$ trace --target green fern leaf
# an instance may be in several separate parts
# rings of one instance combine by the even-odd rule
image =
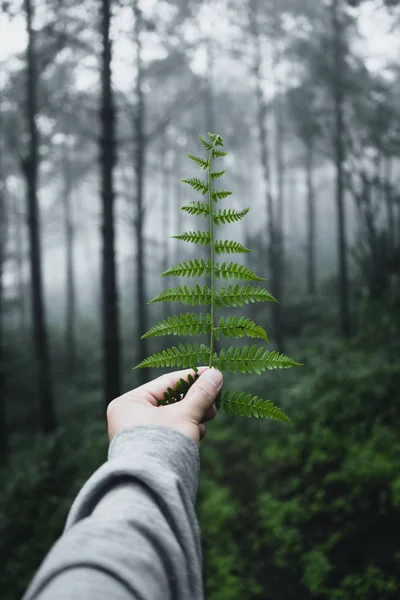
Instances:
[[[206,160],[202,158],[194,156],[189,153],[188,155],[190,159],[194,161],[199,166],[204,170],[208,169],[209,165],[209,162]]]
[[[250,373],[254,372],[260,374],[266,370],[285,369],[301,366],[291,358],[277,352],[265,350],[263,347],[251,346],[246,346],[243,348],[238,348],[232,347],[226,350],[221,348],[219,355],[215,355],[214,366],[224,372],[228,370],[235,374],[238,372],[243,373]]]
[[[201,180],[197,178],[190,178],[188,179],[183,179],[182,182],[186,183],[192,187],[197,191],[202,191],[203,195],[207,194],[208,188],[208,183]]]
[[[189,231],[176,236],[170,236],[174,239],[177,239],[183,241],[192,243],[197,244],[209,245],[211,240],[210,232],[198,231]]]
[[[161,277],[170,276],[199,277],[205,273],[206,275],[210,275],[212,264],[210,259],[205,260],[203,259],[194,259],[187,262],[185,261],[171,267],[161,274]],[[217,279],[237,279],[251,281],[262,281],[263,279],[255,274],[251,269],[233,262],[229,263],[222,262],[224,263],[215,263],[214,268],[214,274]]]
[[[214,143],[215,146],[224,146],[222,138],[220,135],[208,132],[208,135]]]
[[[213,213],[213,221],[215,225],[227,224],[231,223],[236,222],[242,219],[246,216],[250,209],[248,208],[239,211],[232,209],[217,210],[219,211]]]
[[[188,205],[183,206],[181,209],[191,215],[201,216],[202,215],[206,217],[210,214],[210,210],[208,204],[197,201],[198,202],[193,202]]]
[[[209,313],[197,315],[194,313],[187,313],[185,314],[175,315],[164,320],[158,323],[146,332],[142,337],[142,338],[156,337],[168,335],[185,335],[206,334],[210,333],[211,325],[211,317]]]
[[[200,305],[208,305],[211,301],[211,290],[206,286],[201,287],[198,284],[194,287],[190,286],[179,287],[176,289],[172,288],[165,290],[152,299],[149,303],[168,302],[180,302],[185,305],[197,306]]]
[[[211,194],[212,199],[215,203],[218,200],[223,199],[233,194],[232,193],[231,191],[215,189],[210,192]]]
[[[217,171],[211,171],[210,174],[212,180],[215,180],[219,178],[225,174],[226,170],[225,168],[224,170],[216,172]]]
[[[190,373],[188,375],[187,381],[182,378],[175,384],[175,388],[173,390],[170,386],[164,393],[164,397],[162,400],[158,400],[159,405],[168,405],[182,400],[186,395],[190,388],[195,382],[199,377],[198,371],[196,367],[193,367],[194,375]]]
[[[222,151],[214,149],[213,151],[212,149],[212,158],[216,158],[223,157],[227,156],[227,152]]]
[[[174,347],[167,349],[148,357],[134,368],[143,368],[145,367],[152,368],[177,367],[182,368],[191,368],[197,364],[195,363],[207,363],[209,360],[210,352],[210,348],[202,344],[201,345],[193,344],[193,346],[189,344],[179,344],[179,347]]]
[[[253,396],[250,394],[225,391],[221,404],[225,412],[229,414],[266,419],[270,419],[290,423],[290,420],[284,412],[270,401],[261,399],[257,396]]]
[[[215,330],[216,339],[220,339],[221,334],[225,337],[231,336],[237,339],[247,336],[248,337],[262,339],[267,342],[268,342],[267,334],[264,329],[248,318],[235,316],[226,318],[220,317],[218,324]]]
[[[278,302],[265,288],[250,286],[252,285],[242,286],[237,285],[235,286],[221,287],[216,293],[215,301],[218,308],[225,306],[228,307],[236,307],[238,306],[243,307],[244,304],[266,301]]]
[[[226,280],[227,278],[251,281],[263,281],[264,279],[255,274],[252,270],[242,265],[237,264],[232,262],[228,264],[224,262],[225,263],[215,263],[215,277],[221,279],[221,278]],[[210,268],[211,270],[211,263]]]
[[[212,147],[213,147],[212,144],[211,144],[202,137],[204,136],[199,135],[199,139],[200,139],[204,146],[207,151],[211,151]]]
[[[238,242],[229,240],[216,240],[214,243],[214,247],[216,254],[231,254],[235,253],[237,254],[248,253],[252,252],[248,248]]]
[[[187,261],[179,264],[175,265],[171,267],[161,274],[161,277],[170,276],[199,277],[205,272],[207,275],[211,273],[211,263],[210,259],[205,260],[203,259],[199,260],[197,259]]]

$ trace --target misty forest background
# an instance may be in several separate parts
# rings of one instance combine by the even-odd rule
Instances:
[[[147,344],[140,336],[160,318],[183,311],[181,306],[146,304],[152,296],[177,282],[158,278],[165,267],[198,254],[199,249],[168,237],[197,227],[198,221],[179,210],[184,201],[197,199],[179,179],[199,173],[185,154],[202,152],[197,135],[212,131],[223,136],[228,153],[224,186],[234,192],[230,206],[252,208],[246,220],[229,227],[229,234],[254,250],[245,259],[250,267],[267,277],[267,287],[281,304],[245,306],[240,312],[266,326],[273,347],[305,364],[301,369],[235,379],[229,387],[254,392],[279,404],[294,422],[288,425],[217,415],[202,446],[202,474],[199,502],[207,596],[211,600],[393,599],[400,597],[400,337],[400,11],[397,0],[351,0],[2,0],[0,18],[0,587],[2,600],[18,599],[47,551],[62,530],[69,506],[84,480],[106,459],[105,407],[111,399],[160,373],[131,369],[148,354],[170,345],[164,337]]]

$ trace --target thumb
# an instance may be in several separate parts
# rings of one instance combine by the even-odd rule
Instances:
[[[212,405],[216,398],[223,384],[223,376],[221,372],[213,368],[210,368],[202,374],[191,387],[188,392],[181,405],[184,406],[187,413],[191,418],[199,424],[201,423],[207,411]]]

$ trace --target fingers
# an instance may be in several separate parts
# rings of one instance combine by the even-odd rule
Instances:
[[[205,420],[206,414],[209,418],[212,413],[212,406],[223,384],[223,376],[221,372],[213,368],[206,370],[192,386],[181,404],[181,408],[185,410],[192,419],[199,424]]]
[[[195,375],[193,369],[185,369],[187,370],[176,371],[161,376],[135,389],[135,396],[141,396],[153,404],[158,404],[158,400],[163,399],[163,396],[168,387],[175,388],[177,381],[182,378],[186,380],[189,374]],[[204,366],[198,368],[198,374],[200,375],[209,369],[205,366]]]

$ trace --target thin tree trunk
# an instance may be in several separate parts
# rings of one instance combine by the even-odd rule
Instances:
[[[103,217],[102,230],[103,244],[102,277],[103,325],[104,396],[105,406],[114,398],[121,394],[121,380],[119,314],[117,283],[117,273],[115,251],[115,221],[114,217],[115,207],[114,181],[115,151],[115,113],[112,86],[111,68],[112,52],[112,43],[110,37],[110,29],[112,17],[111,0],[102,0],[102,23],[101,28],[103,49],[102,47],[101,104],[101,152],[100,161],[102,185],[102,203]]]
[[[262,89],[262,77],[261,70],[262,56],[260,38],[257,21],[257,16],[255,12],[255,7],[250,2],[249,11],[249,19],[250,29],[254,43],[254,62],[253,71],[255,79],[255,88],[257,112],[257,124],[260,149],[260,159],[263,172],[267,218],[268,238],[268,250],[269,276],[272,281],[271,291],[275,292],[276,274],[276,266],[275,255],[276,239],[275,230],[273,197],[271,187],[271,178],[268,142],[269,135],[266,124],[267,110]],[[273,311],[274,322],[273,326],[275,341],[279,344],[279,337],[280,333],[279,322],[275,321],[277,312]]]
[[[73,376],[76,371],[76,296],[74,266],[74,237],[75,233],[71,193],[72,191],[72,183],[70,159],[67,144],[63,161],[64,177],[64,221],[65,233],[66,255],[66,311],[65,334],[65,339],[67,359],[66,360],[67,372],[69,376]]]
[[[316,241],[315,216],[315,204],[314,181],[313,145],[312,141],[310,138],[306,143],[306,176],[307,198],[307,291],[309,295],[315,295],[316,291],[316,271],[315,248]]]
[[[4,180],[3,163],[2,114],[0,105],[0,463],[4,463],[7,459],[8,451],[7,407],[6,402],[6,356],[4,338],[4,301],[3,277],[5,264],[6,248],[7,224],[5,178]]]
[[[175,148],[174,159],[174,192],[175,204],[176,226],[176,231],[173,235],[178,235],[182,233],[182,214],[181,210],[182,204],[182,185],[181,181],[182,177],[181,168],[181,162],[180,149],[179,146]],[[182,254],[182,243],[177,240],[174,240],[175,253],[174,254],[175,258],[173,262],[178,263]]]
[[[349,294],[348,267],[347,250],[346,221],[344,201],[345,192],[344,185],[344,171],[343,167],[345,155],[344,138],[344,103],[343,74],[344,70],[343,43],[341,31],[340,12],[340,0],[332,0],[331,9],[333,36],[333,57],[334,61],[333,84],[335,127],[334,140],[336,175],[336,201],[338,220],[337,238],[338,250],[339,276],[340,310],[341,332],[344,337],[349,337],[351,333],[351,324]]]
[[[387,227],[388,237],[390,244],[394,247],[396,242],[395,221],[395,215],[393,198],[392,189],[392,158],[388,156],[384,158],[384,187],[386,204],[387,220]]]
[[[160,158],[161,162],[161,188],[162,220],[163,249],[162,266],[162,272],[166,271],[170,266],[169,250],[170,220],[171,208],[169,184],[171,175],[168,160],[168,134],[166,129],[163,134],[163,137],[161,145],[161,154]],[[163,277],[163,288],[167,289],[169,282],[169,277]],[[166,306],[166,311],[168,314],[168,306]]]
[[[30,245],[30,259],[32,294],[32,313],[33,335],[38,383],[41,426],[44,432],[53,432],[56,427],[56,418],[51,378],[51,370],[43,288],[39,210],[37,192],[37,187],[39,163],[39,141],[36,123],[37,107],[37,95],[36,84],[37,78],[34,42],[33,17],[34,13],[33,0],[25,0],[28,39],[27,52],[27,106],[26,104],[29,137],[28,146],[28,154],[25,164],[25,173],[27,185],[28,223]]]
[[[24,280],[25,239],[24,230],[25,220],[23,216],[23,207],[18,196],[14,196],[14,209],[13,214],[15,221],[15,256],[17,276],[18,299],[19,315],[19,330],[22,338],[26,334],[28,326],[27,319],[27,306],[29,306],[29,299],[27,296],[27,287]]]
[[[135,196],[136,206],[135,228],[136,232],[136,286],[134,291],[137,299],[137,314],[135,315],[138,326],[136,334],[137,354],[137,363],[141,362],[146,358],[148,345],[146,339],[141,339],[141,335],[147,331],[147,317],[145,277],[145,255],[144,222],[145,211],[144,206],[144,180],[146,141],[144,128],[145,110],[143,88],[143,73],[141,36],[142,26],[142,15],[141,10],[136,0],[133,7],[135,20],[134,41],[136,48],[136,66],[137,70],[136,81],[136,109],[134,125],[135,131],[135,150],[134,165],[136,185],[136,192]],[[145,384],[149,378],[149,369],[138,369],[139,384]]]
[[[282,310],[284,295],[284,271],[285,269],[284,242],[284,157],[283,153],[284,147],[284,128],[281,101],[282,103],[282,97],[280,93],[280,86],[278,83],[278,90],[275,107],[276,129],[276,140],[275,144],[276,160],[277,186],[277,205],[275,231],[276,237],[276,250],[274,258],[274,283],[275,293],[280,302],[273,305],[274,314],[275,340],[276,345],[279,351],[283,353],[285,351],[284,344],[284,336],[282,318]]]

